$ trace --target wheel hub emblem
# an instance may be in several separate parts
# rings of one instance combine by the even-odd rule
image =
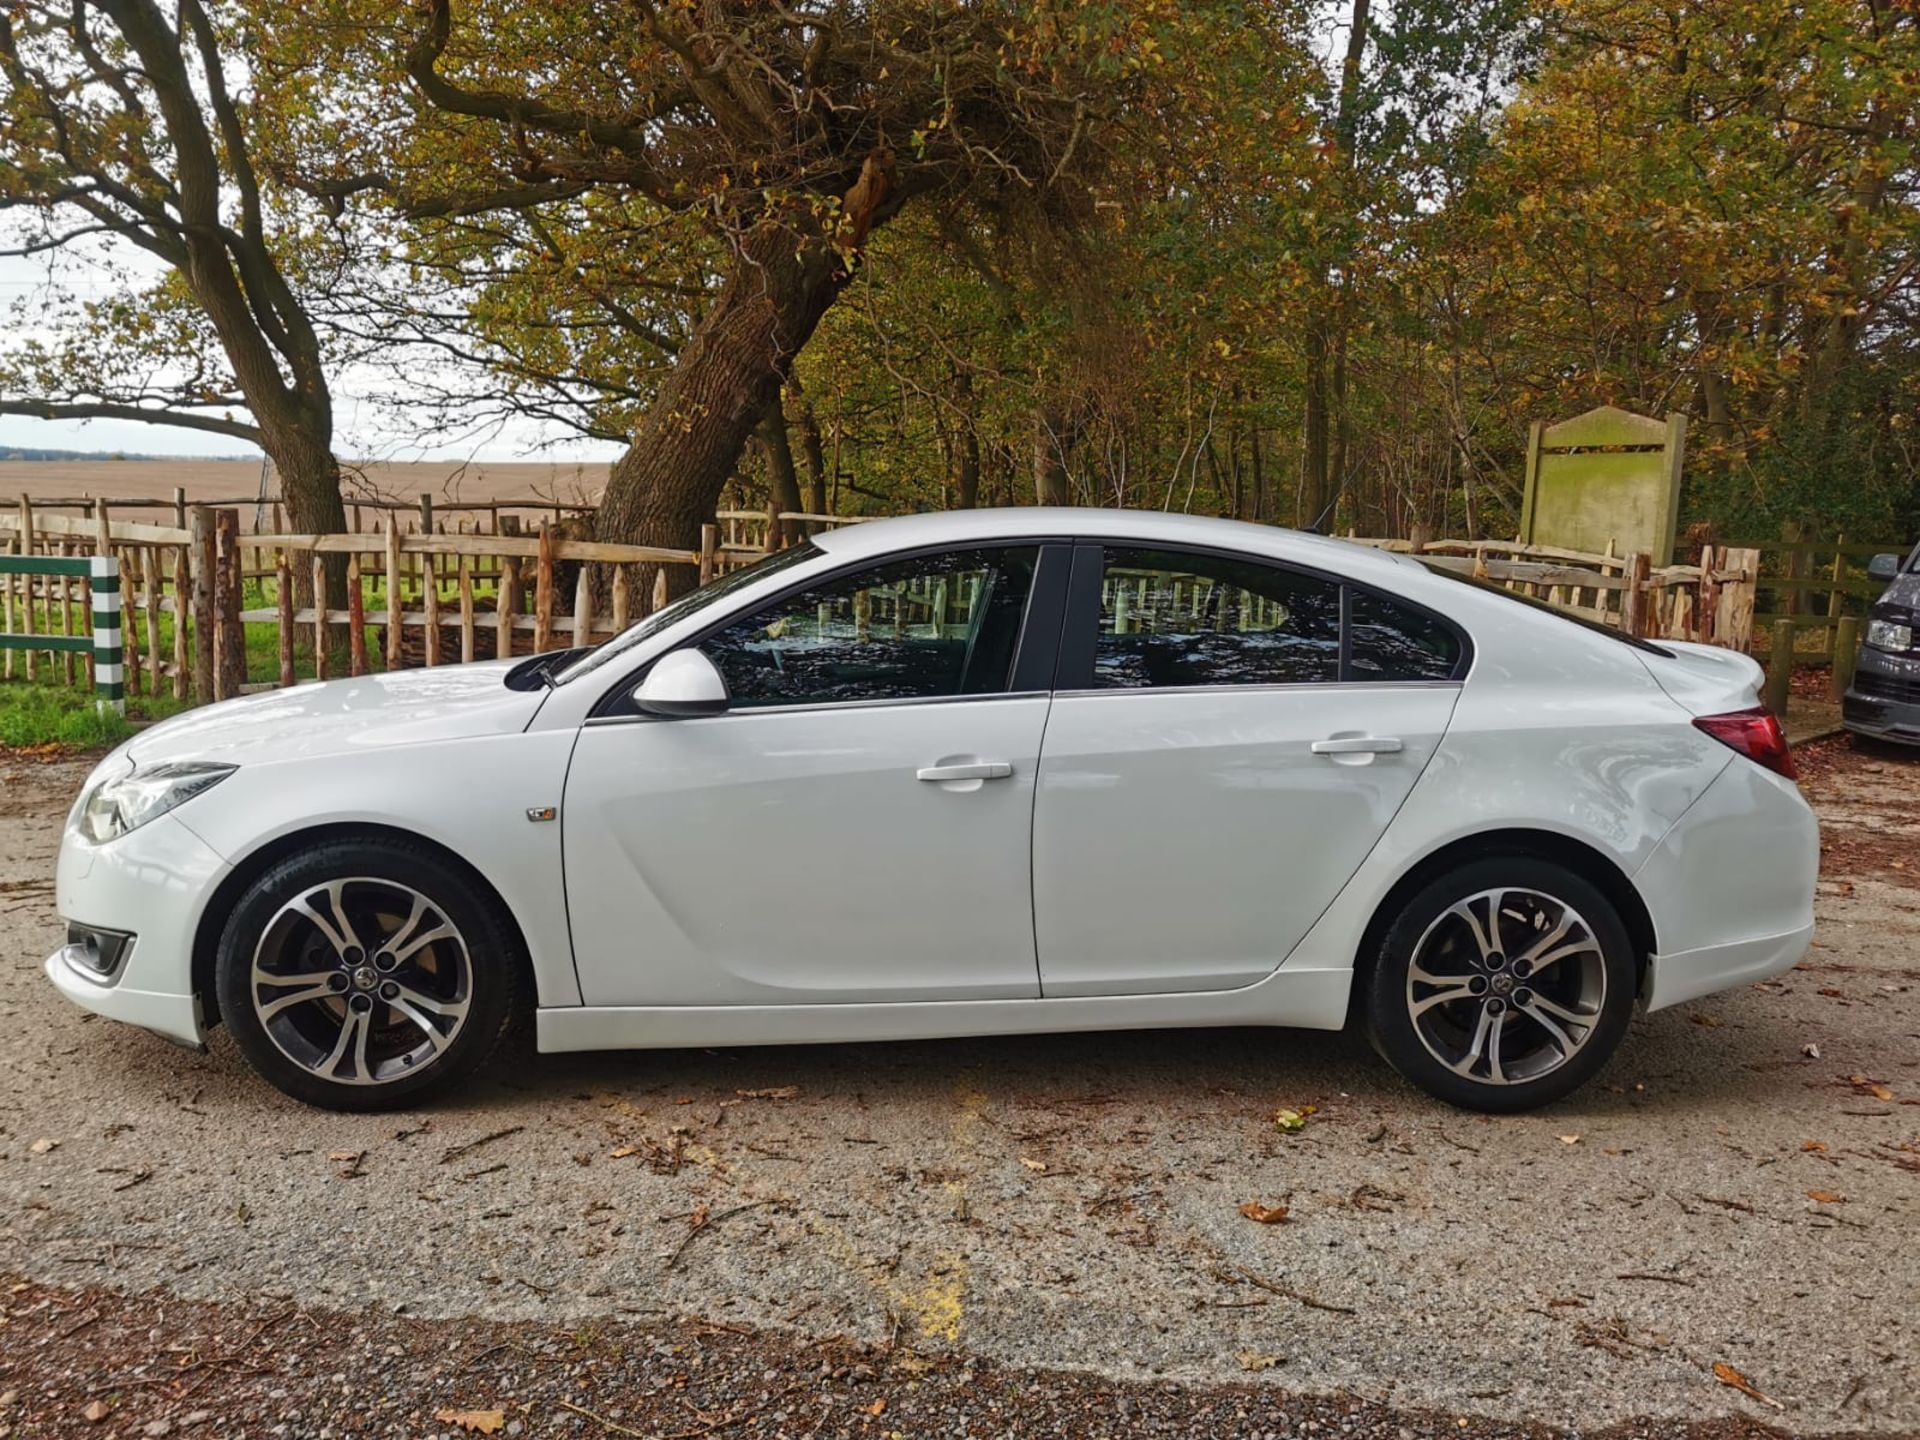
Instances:
[[[379,981],[379,974],[372,966],[362,966],[352,970],[352,978],[354,986],[358,989],[364,991],[369,991],[375,988]]]
[[[1501,973],[1492,977],[1490,987],[1493,993],[1503,996],[1510,994],[1515,987],[1515,982],[1509,974]]]

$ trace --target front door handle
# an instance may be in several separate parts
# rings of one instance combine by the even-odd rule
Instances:
[[[916,772],[918,781],[929,782],[938,782],[1008,778],[1012,773],[1012,765],[1007,762],[968,762],[964,763],[940,764],[921,768]]]
[[[1401,739],[1389,737],[1349,736],[1324,739],[1312,742],[1310,748],[1313,754],[1328,755],[1373,754],[1397,753],[1405,749]]]

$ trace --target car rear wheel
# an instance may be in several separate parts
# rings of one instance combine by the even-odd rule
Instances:
[[[1443,1101],[1480,1111],[1511,1112],[1534,1108],[1564,1096],[1591,1078],[1615,1051],[1630,1021],[1637,974],[1632,942],[1614,906],[1599,889],[1566,867],[1531,856],[1476,859],[1432,881],[1411,898],[1390,925],[1367,983],[1364,1018],[1374,1045],[1402,1075]]]
[[[522,964],[514,934],[493,898],[437,852],[400,840],[327,841],[277,862],[247,887],[225,925],[215,963],[219,1006],[239,1048],[256,1071],[283,1091],[307,1103],[340,1110],[380,1110],[410,1104],[472,1073],[498,1047],[520,1010]]]

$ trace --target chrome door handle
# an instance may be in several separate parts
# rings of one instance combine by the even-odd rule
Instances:
[[[1310,748],[1312,753],[1326,755],[1398,753],[1404,749],[1403,741],[1397,738],[1359,736],[1324,739],[1312,742]]]
[[[918,781],[935,782],[970,780],[984,780],[1006,778],[1012,775],[1012,765],[1007,762],[971,762],[937,765],[921,768],[916,772]]]

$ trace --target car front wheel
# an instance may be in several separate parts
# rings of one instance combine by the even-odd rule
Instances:
[[[471,877],[432,849],[397,839],[325,841],[279,861],[253,880],[226,921],[216,958],[216,985],[221,1012],[239,1048],[256,1071],[284,1092],[309,1104],[341,1110],[380,1110],[410,1104],[474,1071],[501,1042],[519,1010],[523,967],[511,926]]]
[[[1408,1079],[1448,1103],[1483,1111],[1514,1112],[1549,1103],[1582,1085],[1604,1065],[1626,1032],[1634,1002],[1636,967],[1631,939],[1613,904],[1597,887],[1564,866],[1530,856],[1476,859],[1432,881],[1410,899],[1390,925],[1366,986],[1364,1018],[1375,1047]]]

